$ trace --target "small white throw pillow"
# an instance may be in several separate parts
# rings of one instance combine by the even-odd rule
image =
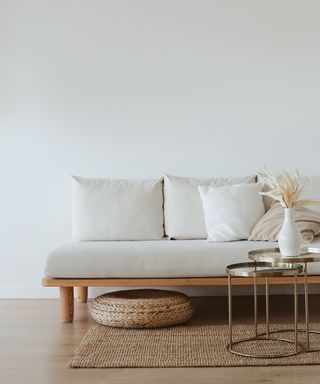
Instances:
[[[104,240],[152,240],[161,239],[164,235],[163,220],[163,202],[162,179],[152,180],[131,180],[101,179],[87,178],[72,176],[72,238],[77,241]]]
[[[206,226],[208,237],[208,241],[213,242],[235,241],[238,240],[248,239],[254,226],[264,214],[265,210],[262,197],[259,193],[262,189],[262,185],[259,183],[257,184],[240,184],[232,186],[218,187],[216,188],[203,186],[199,186],[199,190],[203,206]]]

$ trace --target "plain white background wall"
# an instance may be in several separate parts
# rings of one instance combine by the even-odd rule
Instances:
[[[304,0],[241,0],[59,0],[0,0],[0,172],[1,176],[0,199],[0,297],[54,297],[57,290],[40,288],[44,256],[54,247],[71,239],[69,175],[142,178],[157,177],[165,172],[184,176],[227,176],[253,174],[266,164],[275,170],[299,168],[303,174],[319,174],[320,116],[320,2]]]

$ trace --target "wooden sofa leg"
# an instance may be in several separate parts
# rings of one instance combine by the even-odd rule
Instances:
[[[74,309],[74,296],[73,287],[59,287],[60,291],[60,305],[61,321],[64,322],[71,322],[73,321]]]
[[[88,287],[76,287],[77,297],[77,302],[80,303],[86,303],[88,298]]]

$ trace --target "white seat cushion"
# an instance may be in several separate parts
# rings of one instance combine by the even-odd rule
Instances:
[[[203,210],[200,195],[198,190],[198,186],[205,186],[216,187],[247,183],[255,183],[257,176],[222,178],[205,178],[201,179],[181,177],[166,175],[164,177],[164,204],[165,230],[166,234],[169,238],[180,239],[207,239],[207,234]]]
[[[60,278],[146,278],[195,277],[225,276],[225,267],[231,263],[248,261],[247,256],[248,251],[258,248],[274,247],[277,243],[269,242],[241,241],[221,243],[209,243],[205,240],[159,240],[155,241],[143,241],[75,242],[62,246],[48,255],[45,267],[45,276]],[[309,263],[310,273],[320,273],[320,263]],[[320,247],[320,239],[318,238],[313,242]]]

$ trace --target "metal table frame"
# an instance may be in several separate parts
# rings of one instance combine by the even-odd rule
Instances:
[[[269,248],[250,251],[248,254],[249,259],[253,260],[257,262],[270,262],[276,265],[280,263],[300,263],[304,264],[304,293],[305,315],[305,329],[299,329],[298,332],[305,332],[306,336],[306,344],[305,351],[310,352],[320,351],[320,348],[316,349],[310,349],[310,333],[320,334],[320,332],[315,330],[310,330],[309,319],[309,302],[308,298],[309,294],[308,279],[308,263],[316,262],[320,262],[320,248],[308,247],[303,247],[300,255],[296,256],[281,256],[279,248]]]
[[[276,267],[273,263],[267,262],[245,262],[230,265],[226,267],[226,272],[228,276],[228,301],[229,323],[229,343],[227,347],[228,351],[234,354],[247,357],[262,358],[275,358],[295,355],[303,350],[302,346],[298,342],[298,306],[297,283],[297,275],[302,272],[302,266],[298,264],[284,263],[279,263]],[[292,276],[294,285],[294,340],[276,337],[270,337],[270,334],[277,334],[279,331],[270,332],[269,313],[269,290],[268,277],[275,276]],[[232,276],[243,277],[253,277],[254,299],[254,336],[243,339],[233,340],[232,296]],[[286,353],[272,354],[253,354],[237,351],[233,349],[234,345],[254,340],[279,341],[294,344],[294,351]],[[257,293],[256,277],[265,277],[265,281],[266,319],[265,323],[266,327],[266,332],[258,334],[258,316]]]

